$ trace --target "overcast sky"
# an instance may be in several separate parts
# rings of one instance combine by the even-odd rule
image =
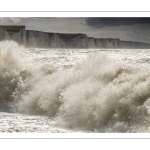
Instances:
[[[150,18],[111,18],[82,18],[84,17],[78,18],[74,17],[70,18],[53,18],[55,17],[47,18],[28,17],[24,18],[10,18],[6,17],[8,18],[0,18],[0,24],[3,25],[25,25],[27,30],[35,30],[48,32],[67,33],[84,33],[91,37],[102,38],[118,38],[122,40],[133,41],[137,41],[141,42],[150,43]]]

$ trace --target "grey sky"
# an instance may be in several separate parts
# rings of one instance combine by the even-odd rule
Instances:
[[[32,17],[20,18],[14,17],[16,18],[12,18],[6,17],[8,18],[0,18],[0,24],[7,25],[25,25],[27,30],[35,30],[48,32],[71,33],[84,33],[91,37],[102,38],[118,38],[122,40],[135,41],[150,43],[150,18],[82,18],[77,17],[79,18],[74,17],[70,18],[44,18]]]

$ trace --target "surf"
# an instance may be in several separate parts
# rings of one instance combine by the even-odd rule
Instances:
[[[94,132],[141,132],[149,130],[150,104],[150,76],[149,78],[150,70],[148,67],[143,67],[136,65],[127,64],[123,61],[119,62],[110,58],[105,54],[98,52],[94,52],[87,57],[70,68],[59,69],[56,65],[48,61],[43,63],[36,63],[30,60],[30,57],[26,58],[26,54],[29,50],[12,41],[0,42],[0,110],[30,115],[47,116],[53,119],[55,126],[67,127],[68,128],[88,130]]]

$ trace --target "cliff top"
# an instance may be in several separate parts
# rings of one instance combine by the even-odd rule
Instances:
[[[2,27],[6,29],[7,29],[8,34],[11,35],[17,32],[18,32],[23,28],[25,28],[25,26],[13,26],[9,25],[11,26],[5,25],[1,25],[0,27]]]

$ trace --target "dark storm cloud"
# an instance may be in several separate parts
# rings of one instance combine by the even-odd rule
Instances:
[[[125,26],[129,25],[140,24],[149,24],[150,26],[150,18],[131,18],[127,17],[129,18],[87,18],[86,21],[87,25],[92,27],[95,28],[109,27],[116,26],[125,25]]]

